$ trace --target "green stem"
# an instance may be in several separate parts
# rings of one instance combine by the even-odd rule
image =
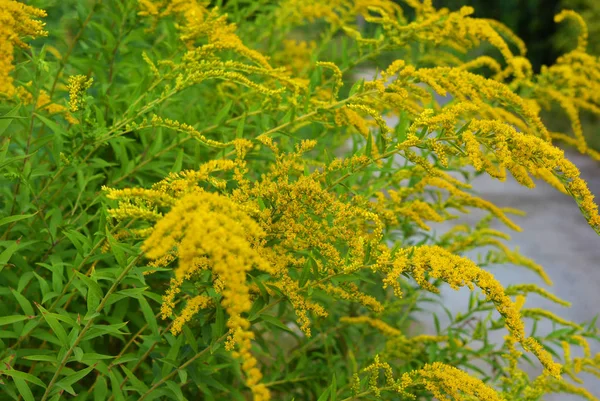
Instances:
[[[95,318],[90,318],[78,336],[63,357],[41,399],[41,401],[46,401],[60,374],[68,361],[68,360],[87,332],[92,326]],[[96,309],[94,314],[98,314],[102,311],[110,296],[114,293],[121,282],[135,265],[138,260],[142,257],[141,253],[136,257],[126,266],[105,295]]]

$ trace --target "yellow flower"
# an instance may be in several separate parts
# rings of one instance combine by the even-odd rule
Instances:
[[[84,75],[77,75],[69,77],[68,89],[69,91],[69,107],[71,112],[75,112],[81,109],[84,105],[84,96],[86,91],[91,87],[94,78],[89,78]]]
[[[463,394],[475,397],[479,400],[486,401],[502,401],[502,397],[497,391],[483,383],[482,381],[455,367],[438,362],[427,364],[422,368],[405,374],[411,381],[411,385],[422,385],[436,398],[440,400],[450,398],[457,400],[463,399]]]
[[[29,47],[19,38],[25,36],[39,37],[48,35],[44,28],[44,23],[34,18],[41,18],[47,16],[45,11],[22,3],[14,0],[0,0],[0,95],[11,97],[16,94],[16,89],[13,84],[13,78],[9,75],[14,69],[13,63],[14,57],[14,46],[25,48]]]
[[[544,367],[554,376],[560,375],[560,365],[552,361],[550,354],[534,339],[525,337],[524,325],[518,308],[510,299],[505,292],[503,286],[496,280],[492,274],[482,269],[466,258],[453,254],[438,246],[420,246],[410,249],[410,256],[405,263],[407,264],[405,268],[421,287],[432,292],[438,292],[438,289],[427,280],[426,275],[433,278],[440,279],[449,284],[451,288],[456,289],[466,286],[473,290],[474,286],[479,287],[490,301],[494,304],[499,313],[504,317],[506,325],[511,334],[527,349],[536,355]]]
[[[587,25],[582,17],[577,13],[572,10],[564,10],[557,14],[554,19],[558,24],[568,18],[569,18],[575,21],[579,27],[580,31],[577,43],[577,50],[580,51],[585,52],[588,42],[588,32]]]
[[[185,307],[181,312],[179,316],[173,322],[171,330],[172,334],[176,335],[180,333],[184,324],[191,320],[194,315],[201,309],[205,309],[213,304],[212,300],[210,297],[203,295],[198,295],[188,301]]]
[[[390,326],[386,323],[381,320],[377,319],[370,318],[366,316],[362,316],[358,317],[342,317],[339,321],[343,323],[354,324],[367,324],[372,327],[376,329],[386,336],[391,337],[402,336],[402,332],[399,330]]]
[[[244,315],[251,307],[247,273],[254,268],[271,273],[275,271],[261,255],[258,246],[265,233],[255,221],[248,216],[244,209],[224,196],[198,190],[186,195],[157,223],[142,247],[148,258],[155,260],[163,257],[177,247],[179,266],[176,271],[175,286],[164,300],[167,306],[163,307],[163,315],[168,314],[172,308],[174,294],[179,291],[180,280],[196,268],[198,257],[207,256],[203,260],[223,284],[221,304],[229,316],[227,323],[229,336],[226,347],[230,351],[237,345],[236,355],[244,362],[243,369],[247,376],[247,383],[255,395],[255,399],[269,400],[268,390],[258,383],[262,375],[254,366],[256,361],[250,352],[252,334],[250,330],[250,323]],[[192,299],[173,324],[172,331],[175,335],[181,330],[181,326],[198,310],[210,305],[210,298],[202,295]]]

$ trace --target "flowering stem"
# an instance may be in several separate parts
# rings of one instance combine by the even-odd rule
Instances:
[[[290,379],[279,380],[263,384],[267,387],[270,387],[281,384],[290,383],[300,382],[315,379],[320,377],[316,376],[312,376],[310,377],[302,377],[298,378]]]
[[[80,38],[95,12],[96,6],[100,4],[102,0],[97,0],[92,6],[90,12],[82,24],[79,30],[73,39],[65,55],[60,61],[59,69],[56,73],[49,95],[50,98],[52,98],[56,88],[60,75],[62,71],[66,65],[66,63],[74,49],[75,46]]]

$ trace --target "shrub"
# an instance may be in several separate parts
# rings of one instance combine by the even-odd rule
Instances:
[[[150,400],[154,399],[259,400],[443,399],[536,400],[551,392],[568,392],[595,399],[576,383],[581,372],[599,373],[600,356],[592,357],[588,341],[599,339],[595,322],[578,324],[524,304],[530,293],[567,305],[543,288],[528,283],[504,288],[490,272],[495,264],[510,263],[533,271],[550,284],[541,266],[505,245],[506,233],[490,228],[494,220],[519,231],[511,216],[518,211],[503,209],[477,196],[469,182],[480,173],[504,180],[508,171],[519,183],[532,188],[536,176],[572,197],[593,230],[600,231],[598,209],[578,170],[555,145],[558,140],[598,160],[600,155],[587,147],[579,120],[580,111],[600,111],[600,63],[586,52],[587,31],[580,16],[565,10],[556,17],[579,23],[579,36],[571,51],[534,75],[522,41],[500,22],[470,17],[473,9],[435,9],[429,1],[405,0],[402,6],[386,0],[256,1],[212,5],[194,0],[121,0],[23,3],[0,0],[0,54],[2,206],[0,247],[0,339],[2,399]],[[415,312],[427,307],[442,285],[472,290],[469,308],[442,326],[436,316],[436,336],[414,331]],[[430,224],[450,220],[474,208],[486,215],[476,226],[457,224],[442,236],[431,233]],[[572,132],[553,132],[540,118],[541,108],[560,107],[571,122]],[[553,321],[556,330],[537,336],[530,322]],[[544,367],[543,373],[531,379],[522,369],[523,360]],[[495,48],[501,57],[475,56],[483,42]],[[364,65],[376,65],[373,79],[354,79]],[[506,330],[503,343],[489,342],[489,331]],[[571,357],[570,346],[582,348],[584,357]],[[464,255],[475,251],[481,255],[477,264]]]

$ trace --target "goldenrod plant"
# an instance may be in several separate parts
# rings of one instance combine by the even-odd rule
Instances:
[[[573,200],[592,230],[600,232],[598,206],[576,166],[564,156],[565,146],[600,161],[600,154],[588,146],[579,120],[582,111],[600,114],[600,61],[586,52],[588,33],[583,19],[574,11],[560,11],[555,22],[578,24],[569,52],[534,74],[523,42],[499,21],[474,18],[472,8],[436,9],[430,0],[224,1],[142,0],[30,1],[0,0],[0,118],[2,179],[0,203],[0,399],[32,400],[375,400],[541,400],[550,393],[570,393],[596,401],[581,380],[582,373],[600,376],[600,355],[592,355],[589,343],[600,340],[595,322],[571,322],[549,311],[526,306],[530,294],[569,307],[545,287],[523,282],[504,288],[494,276],[494,265],[509,264],[532,271],[550,286],[552,280],[536,262],[506,245],[509,231],[519,231],[519,211],[498,206],[478,196],[471,179],[483,173],[504,182],[509,174],[522,185],[533,188],[542,179]],[[469,307],[444,325],[435,317],[436,335],[422,333],[415,324],[416,313],[437,301],[441,286],[472,291]],[[560,133],[542,121],[541,110],[561,107],[572,129]],[[453,220],[473,209],[485,216],[475,225]],[[554,327],[548,334],[537,333],[540,320]],[[431,229],[441,221],[453,227],[442,233]],[[492,331],[503,331],[502,342],[488,340]],[[497,52],[481,55],[481,46],[492,46]],[[541,368],[539,376],[529,374],[528,364]],[[357,77],[366,70],[373,71],[366,80]]]
[[[596,55],[600,54],[600,41],[597,39],[600,32],[600,26],[598,23],[598,19],[600,16],[600,4],[592,0],[561,0],[560,6],[564,8],[571,9],[578,12],[586,22],[589,28],[590,38],[588,49],[589,53]],[[553,39],[553,44],[556,48],[561,50],[570,49],[568,37],[576,32],[577,26],[573,24],[573,25],[562,26]]]

